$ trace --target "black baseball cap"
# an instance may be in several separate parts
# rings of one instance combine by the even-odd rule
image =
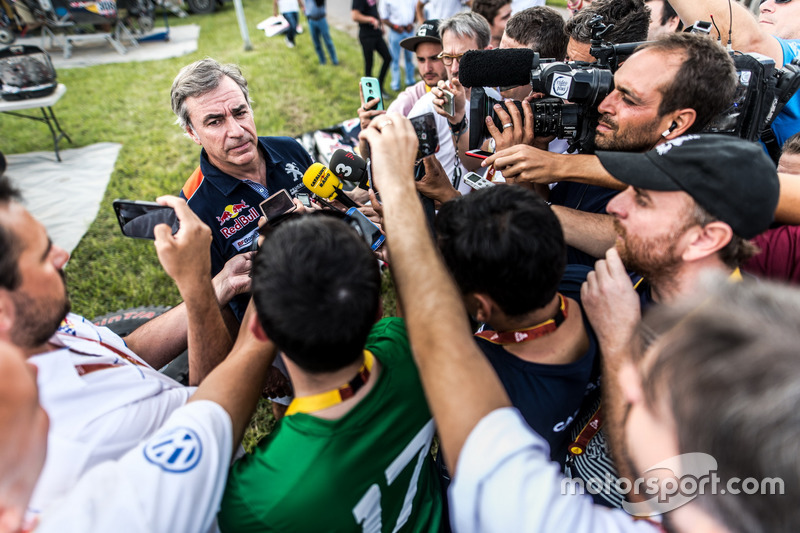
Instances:
[[[597,151],[596,155],[604,167],[612,176],[626,184],[643,189],[659,191],[683,191],[690,195],[698,205],[720,220],[727,223],[738,236],[747,239],[753,238],[767,229],[772,222],[779,197],[779,182],[775,166],[759,144],[734,137],[717,134],[694,134],[682,136],[662,144],[645,153]]]
[[[418,28],[414,37],[409,37],[400,41],[399,45],[410,51],[415,51],[416,46],[424,42],[428,42],[442,44],[438,31],[439,19],[425,20]]]

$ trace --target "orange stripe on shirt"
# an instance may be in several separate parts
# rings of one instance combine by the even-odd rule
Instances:
[[[187,201],[194,195],[203,181],[204,176],[199,165],[196,169],[185,183],[182,189],[183,194]]]

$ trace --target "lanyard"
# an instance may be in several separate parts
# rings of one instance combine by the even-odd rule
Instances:
[[[555,331],[564,321],[568,315],[568,304],[566,299],[561,293],[557,293],[561,303],[558,310],[554,317],[531,327],[522,329],[500,332],[488,330],[476,333],[475,336],[482,338],[494,344],[506,345],[527,342],[547,335]]]
[[[602,406],[599,406],[595,412],[576,438],[568,447],[568,452],[571,457],[577,456],[584,453],[588,444],[591,440],[599,431],[603,424],[603,419]]]
[[[307,413],[329,408],[342,402],[354,396],[361,387],[366,384],[370,376],[374,363],[374,355],[369,351],[364,349],[364,362],[356,376],[347,383],[335,389],[309,396],[301,397],[297,397],[291,402],[284,416],[288,416],[298,413]]]

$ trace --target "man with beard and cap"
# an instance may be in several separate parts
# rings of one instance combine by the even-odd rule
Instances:
[[[698,292],[701,280],[709,272],[717,272],[735,280],[741,280],[740,266],[757,252],[757,248],[748,241],[767,229],[772,222],[779,195],[778,175],[771,161],[758,144],[722,135],[701,134],[684,136],[663,144],[644,154],[598,152],[599,161],[610,174],[629,186],[609,202],[608,211],[613,217],[617,234],[615,247],[609,249],[604,260],[598,261],[582,287],[581,296],[588,317],[597,335],[603,355],[603,383],[615,383],[619,370],[619,364],[629,353],[629,339],[644,310],[654,304],[669,303]],[[612,453],[619,468],[623,469],[626,451],[617,428],[623,427],[624,401],[609,387],[604,387],[604,408]],[[638,273],[632,281],[628,270]]]

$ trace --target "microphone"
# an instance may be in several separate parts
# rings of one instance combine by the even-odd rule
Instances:
[[[326,199],[336,199],[347,207],[361,207],[356,203],[343,193],[341,181],[336,176],[332,174],[328,168],[319,163],[313,163],[305,172],[303,176],[303,183],[310,191],[319,196]]]
[[[366,190],[369,188],[369,179],[367,175],[367,165],[366,161],[355,154],[349,151],[342,149],[337,149],[332,155],[329,162],[330,170],[337,176],[342,179],[358,183],[359,188]]]
[[[459,63],[458,81],[465,87],[507,87],[531,84],[531,73],[535,56],[534,51],[528,48],[510,49],[474,50],[466,52]]]

